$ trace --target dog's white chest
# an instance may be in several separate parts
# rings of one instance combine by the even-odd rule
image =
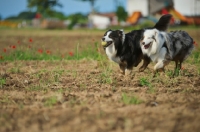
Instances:
[[[150,55],[150,57],[153,62],[157,62],[158,60],[159,54],[153,54],[155,55]]]
[[[117,50],[115,48],[114,44],[112,44],[105,49],[106,51],[106,53],[109,59],[119,64],[121,62],[119,57],[116,56],[117,52]]]
[[[150,57],[152,61],[157,63],[158,61],[165,60],[166,52],[167,54],[167,49],[164,47],[162,47],[156,54],[152,54],[148,56]]]

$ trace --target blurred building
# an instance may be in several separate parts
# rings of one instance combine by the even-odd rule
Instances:
[[[166,7],[173,6],[173,0],[127,0],[127,11],[130,17],[130,14],[131,16],[133,12],[141,12],[142,16],[146,17],[153,14],[158,11]]]
[[[115,13],[95,13],[91,14],[87,17],[89,17],[89,25],[90,27],[94,27],[100,29],[105,29],[109,26],[117,25],[118,23],[118,19]]]
[[[183,15],[188,16],[200,16],[200,0],[127,0],[127,11],[130,17],[130,14],[131,16],[133,12],[140,11],[144,17],[151,15],[160,10],[166,7],[173,7],[179,12]]]
[[[200,18],[200,0],[173,0],[174,4],[174,8],[179,12],[185,16],[199,16]]]
[[[200,24],[200,20],[197,20],[199,19],[195,17],[200,17],[200,0],[127,0],[127,11],[129,16],[128,21],[128,22],[133,24],[136,23],[141,16],[144,17],[151,17],[159,18],[161,15],[170,13],[171,14],[172,14],[174,18],[174,22],[179,23],[194,24]]]

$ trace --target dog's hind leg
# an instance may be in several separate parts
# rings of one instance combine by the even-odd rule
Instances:
[[[179,68],[178,67],[178,61],[175,61],[175,69]]]
[[[179,68],[180,71],[182,68],[182,62],[184,61],[180,61]]]
[[[178,70],[178,61],[176,59],[175,63],[175,67],[174,69],[173,78],[175,76]]]
[[[175,75],[179,75],[179,73],[182,67],[182,60],[176,60],[175,63],[175,67],[173,75],[173,78]]]

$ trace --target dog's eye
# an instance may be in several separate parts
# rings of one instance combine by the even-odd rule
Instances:
[[[141,42],[144,38],[144,35],[141,39]]]
[[[112,35],[109,35],[109,38],[112,38]]]

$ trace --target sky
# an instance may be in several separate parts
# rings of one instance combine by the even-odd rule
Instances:
[[[29,10],[27,7],[27,0],[0,0],[0,15],[2,19],[4,19],[11,16],[17,16],[20,12],[24,11],[28,11]],[[55,9],[62,12],[66,15],[67,15],[80,12],[84,14],[85,14],[89,13],[91,9],[90,4],[89,2],[83,2],[75,0],[59,0],[59,4],[60,3],[64,6],[62,7],[56,7]],[[115,11],[116,7],[116,0],[97,0],[95,4],[95,9],[100,12],[110,12]],[[126,0],[118,0],[121,5],[125,7],[126,7]]]

